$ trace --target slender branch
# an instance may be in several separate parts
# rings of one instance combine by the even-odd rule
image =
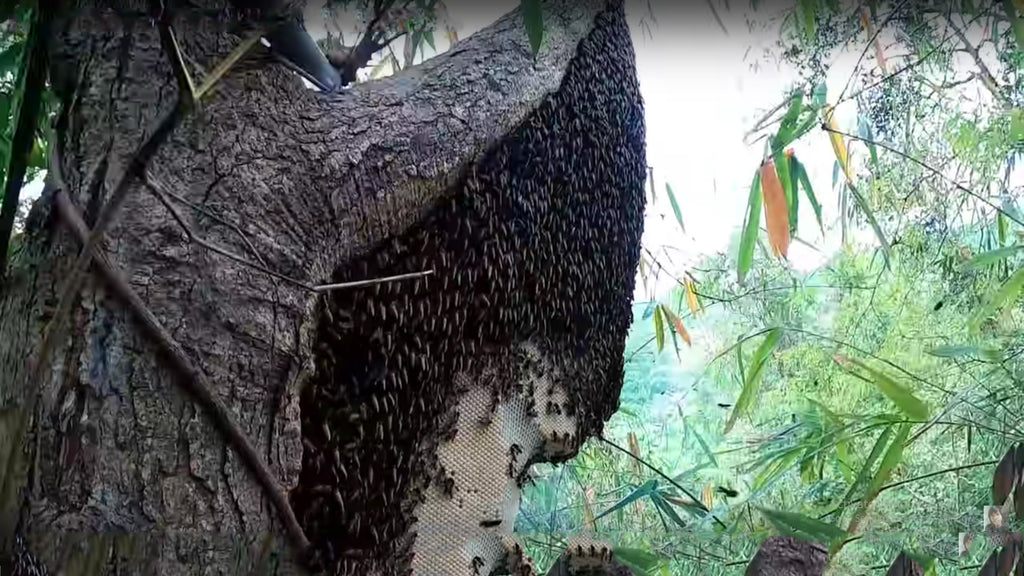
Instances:
[[[367,286],[395,281],[424,277],[433,274],[434,270],[423,271],[403,274],[386,277],[355,281],[332,284],[318,285],[311,288],[316,292],[326,292],[341,289],[353,288]]]
[[[902,0],[899,4],[893,8],[879,27],[874,32],[868,40],[855,65],[852,72],[837,99],[837,103],[843,101],[843,97],[849,88],[855,75],[867,53],[881,32],[903,7],[909,0]]]
[[[52,318],[45,328],[37,356],[31,371],[31,384],[33,388],[40,388],[48,367],[53,350],[61,345],[64,336],[63,323],[70,313],[71,306],[85,279],[85,273],[104,233],[127,196],[130,186],[145,170],[149,161],[169,135],[180,119],[182,106],[176,105],[165,114],[158,123],[156,129],[144,140],[131,159],[128,168],[115,187],[111,197],[101,210],[94,229],[89,235],[61,291],[57,307]]]
[[[632,458],[668,482],[674,487],[682,492],[689,498],[704,512],[712,517],[721,527],[726,528],[725,524],[713,514],[707,508],[700,500],[677,482],[652,465],[641,457],[635,455],[602,435],[597,437],[603,442]]]
[[[980,71],[979,78],[996,100],[1005,107],[1009,107],[1011,103],[1000,88],[995,78],[990,70],[983,60],[977,48],[969,41],[964,32],[957,27],[954,23],[951,16],[947,13],[946,18],[948,24],[957,36],[964,47],[966,52],[971,56]]]
[[[30,370],[32,387],[39,388],[49,366],[53,350],[61,346],[64,336],[63,323],[70,313],[72,303],[82,286],[94,253],[123,205],[134,183],[142,179],[150,162],[181,120],[194,106],[197,99],[210,90],[235,62],[242,58],[255,43],[251,37],[229,55],[203,83],[199,93],[185,94],[187,72],[180,70],[184,64],[173,37],[170,33],[169,15],[165,11],[161,15],[161,36],[166,54],[181,83],[178,100],[160,119],[151,133],[143,141],[131,157],[127,168],[120,177],[110,197],[102,207],[94,227],[80,253],[62,289],[54,315],[45,328],[35,363]]]
[[[874,88],[887,82],[895,77],[915,68],[925,62],[941,48],[953,36],[947,33],[940,41],[936,43],[934,47],[921,57],[913,62],[907,64],[893,72],[845,97],[838,98],[835,107],[847,100],[851,100],[855,99],[862,94]],[[987,15],[991,9],[981,11],[966,24],[969,26],[982,17]]]
[[[309,548],[309,543],[298,523],[284,491],[245,434],[235,421],[229,410],[200,371],[193,365],[182,348],[165,329],[137,294],[131,288],[104,254],[96,250],[93,255],[92,264],[117,296],[127,305],[144,329],[166,355],[181,376],[181,384],[209,414],[214,423],[222,432],[267,494],[278,513],[289,537],[301,555],[305,556]],[[62,186],[55,191],[54,200],[58,215],[83,246],[87,244],[90,232]]]
[[[999,212],[1012,221],[1019,225],[1024,226],[1024,222],[1018,218],[982,196],[942,173],[939,169],[933,167],[921,160],[915,157],[887,144],[837,130],[834,130],[824,124],[820,127],[825,131],[841,135],[854,140],[858,140],[884,149],[892,152],[900,156],[941,177],[961,191],[973,197]]]
[[[273,271],[259,264],[254,263],[225,249],[206,241],[194,233],[174,207],[169,202],[161,190],[162,186],[147,176],[145,182],[147,188],[171,214],[190,240],[209,250],[250,268],[257,270],[308,291],[315,291],[314,287],[303,282]]]
[[[384,31],[389,23],[385,17],[395,4],[395,0],[374,0],[373,14],[362,36],[355,46],[345,51],[332,50],[327,52],[326,56],[331,65],[338,70],[342,80],[342,85],[346,85],[356,80],[356,74],[358,70],[366,66],[375,53],[390,45],[390,43],[405,33],[404,31],[389,37],[383,37]]]

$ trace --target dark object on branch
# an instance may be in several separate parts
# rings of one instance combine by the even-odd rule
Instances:
[[[313,39],[309,35],[300,23],[301,15],[300,3],[277,0],[265,0],[250,2],[243,0],[232,0],[235,6],[246,20],[260,23],[267,32],[263,36],[269,45],[271,54],[279,61],[325,92],[333,92],[346,84]]]
[[[765,540],[748,566],[744,576],[820,576],[824,571],[827,561],[827,549],[820,544],[803,541],[789,536],[774,536]]]
[[[273,28],[265,37],[270,45],[271,52],[281,61],[304,77],[323,91],[332,92],[347,84],[328,60],[308,33],[294,20],[289,20]]]

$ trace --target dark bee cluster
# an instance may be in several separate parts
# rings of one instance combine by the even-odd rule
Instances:
[[[337,267],[333,283],[431,270],[429,277],[333,292],[319,303],[314,377],[304,389],[301,402],[304,455],[299,483],[292,493],[293,507],[328,574],[401,574],[408,570],[415,509],[433,480],[447,478],[438,471],[436,450],[450,430],[459,395],[455,374],[480,371],[484,364],[514,366],[513,349],[528,341],[555,365],[578,423],[577,439],[598,433],[617,407],[623,372],[623,354],[642,232],[646,167],[643,109],[635,72],[635,58],[621,0],[612,0],[579,46],[558,90],[468,169],[444,201],[412,229]],[[480,386],[499,386],[516,378],[508,373]]]

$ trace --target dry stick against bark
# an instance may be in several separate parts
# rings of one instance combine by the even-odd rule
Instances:
[[[225,249],[204,240],[193,232],[176,209],[167,200],[160,184],[146,175],[145,182],[146,188],[152,193],[171,214],[174,219],[184,231],[189,240],[198,244],[204,248],[221,255],[243,265],[259,271],[308,291],[315,291],[314,287],[306,283],[276,272],[262,265],[254,263]]]
[[[40,389],[54,349],[59,347],[64,336],[63,323],[70,313],[71,306],[84,281],[86,271],[101,237],[123,202],[132,183],[146,168],[149,161],[180,119],[181,107],[176,104],[173,109],[164,115],[151,135],[145,139],[131,159],[129,166],[119,181],[109,201],[104,204],[92,233],[88,234],[82,250],[61,292],[57,307],[52,318],[45,328],[36,359],[30,373],[33,388]]]
[[[209,413],[211,418],[261,485],[276,508],[289,537],[302,556],[309,550],[309,543],[298,523],[285,493],[245,434],[235,421],[227,407],[213,391],[208,381],[193,365],[182,348],[164,328],[138,295],[131,288],[104,254],[96,250],[93,254],[92,262],[111,289],[130,309],[144,329],[166,355],[180,374],[184,386]],[[64,186],[59,186],[55,193],[54,200],[58,215],[63,223],[68,226],[81,244],[85,245],[89,236],[88,228],[67,195]]]
[[[272,270],[267,267],[254,247],[242,236],[261,262],[257,264],[203,239],[194,233],[177,210],[167,201],[166,196],[173,196],[180,201],[185,202],[183,199],[164,189],[158,182],[147,176],[145,182],[147,188],[168,210],[190,240],[211,251],[228,258],[238,263],[287,282],[295,286],[310,292],[321,293],[341,289],[361,287],[402,280],[424,277],[434,273],[433,269],[429,270],[369,279],[339,283],[318,285],[311,285]],[[241,235],[240,230],[234,229]]]
[[[197,92],[193,90],[187,71],[182,69],[184,64],[169,25],[166,20],[160,24],[161,34],[170,63],[181,83],[178,101],[157,123],[151,134],[146,137],[129,160],[129,164],[117,183],[109,199],[102,207],[94,228],[90,233],[61,292],[57,307],[52,318],[45,328],[35,362],[30,371],[31,385],[40,390],[53,351],[61,345],[64,336],[63,323],[70,313],[72,303],[83,285],[86,273],[95,250],[126,199],[133,183],[143,178],[150,161],[188,111],[194,107],[198,98],[210,91],[220,78],[226,74],[233,64],[242,59],[256,43],[258,36],[246,40],[216,67]]]

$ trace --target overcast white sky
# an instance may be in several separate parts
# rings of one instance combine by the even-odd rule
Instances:
[[[656,252],[660,245],[674,246],[672,272],[677,275],[705,255],[725,250],[741,225],[752,176],[761,159],[763,143],[744,145],[743,137],[764,112],[779,103],[796,77],[760,55],[778,40],[778,10],[762,5],[757,13],[747,14],[739,11],[750,3],[741,1],[731,2],[733,12],[719,12],[729,33],[725,34],[716,22],[707,3],[651,2],[656,22],[648,16],[648,0],[626,0],[637,58],[638,74],[646,111],[648,165],[653,166],[658,202],[648,207],[644,244]],[[819,248],[820,253],[794,242],[790,249],[790,262],[797,269],[813,269],[839,248],[839,231],[827,229],[837,218],[836,194],[830,190],[834,156],[827,136],[816,129],[793,147],[805,165],[825,213],[826,237],[822,240],[807,202],[801,203],[799,236]],[[518,1],[447,0],[449,16],[462,39],[517,7]],[[827,100],[833,103],[850,75],[863,44],[855,44],[848,54],[832,63]],[[836,117],[842,130],[856,132],[854,104],[849,101],[837,109]],[[679,201],[686,229],[685,235],[677,226],[665,193],[666,181],[671,184]],[[307,26],[314,35],[320,35],[316,11],[307,12]],[[438,51],[449,47],[442,30],[434,36]],[[37,196],[42,185],[38,182],[28,185],[27,196]],[[657,292],[671,289],[673,281],[664,275]],[[650,25],[650,37],[641,30],[641,20]],[[637,299],[647,300],[638,281]],[[977,98],[978,87],[965,86]],[[360,26],[352,20],[350,35]],[[864,59],[873,66],[872,51]],[[401,55],[401,43],[394,50]],[[757,24],[748,26],[748,17]]]
[[[749,146],[744,143],[744,135],[764,113],[779,103],[795,80],[793,72],[759,56],[779,40],[778,19],[764,4],[756,14],[740,12],[747,2],[732,2],[733,12],[719,12],[729,35],[724,34],[706,3],[682,3],[652,2],[656,22],[651,21],[646,0],[627,0],[627,5],[637,58],[637,68],[646,114],[648,164],[653,167],[657,202],[648,206],[644,243],[653,250],[660,245],[673,246],[673,264],[661,259],[675,277],[706,255],[725,250],[743,222],[750,184],[763,152],[763,141]],[[837,218],[836,196],[830,192],[834,155],[827,136],[816,131],[794,146],[797,155],[805,164],[828,221]],[[790,260],[796,268],[808,269],[818,266],[839,247],[838,234],[827,234],[824,242],[815,225],[813,214],[805,202],[801,204],[800,236],[823,250],[818,253],[799,244],[791,244]],[[476,30],[518,5],[517,0],[473,4],[473,0],[449,1],[451,15],[460,26],[460,32]],[[829,83],[829,101],[834,101],[850,73],[857,54],[836,62]],[[665,192],[665,183],[670,183],[681,208],[686,233],[677,225]],[[836,117],[842,128],[853,132],[855,110],[849,105],[838,108]],[[675,283],[668,275],[663,275],[657,290],[662,294]],[[648,299],[638,281],[636,299]],[[640,22],[647,22],[651,34],[646,34]],[[758,24],[748,27],[747,15]]]

